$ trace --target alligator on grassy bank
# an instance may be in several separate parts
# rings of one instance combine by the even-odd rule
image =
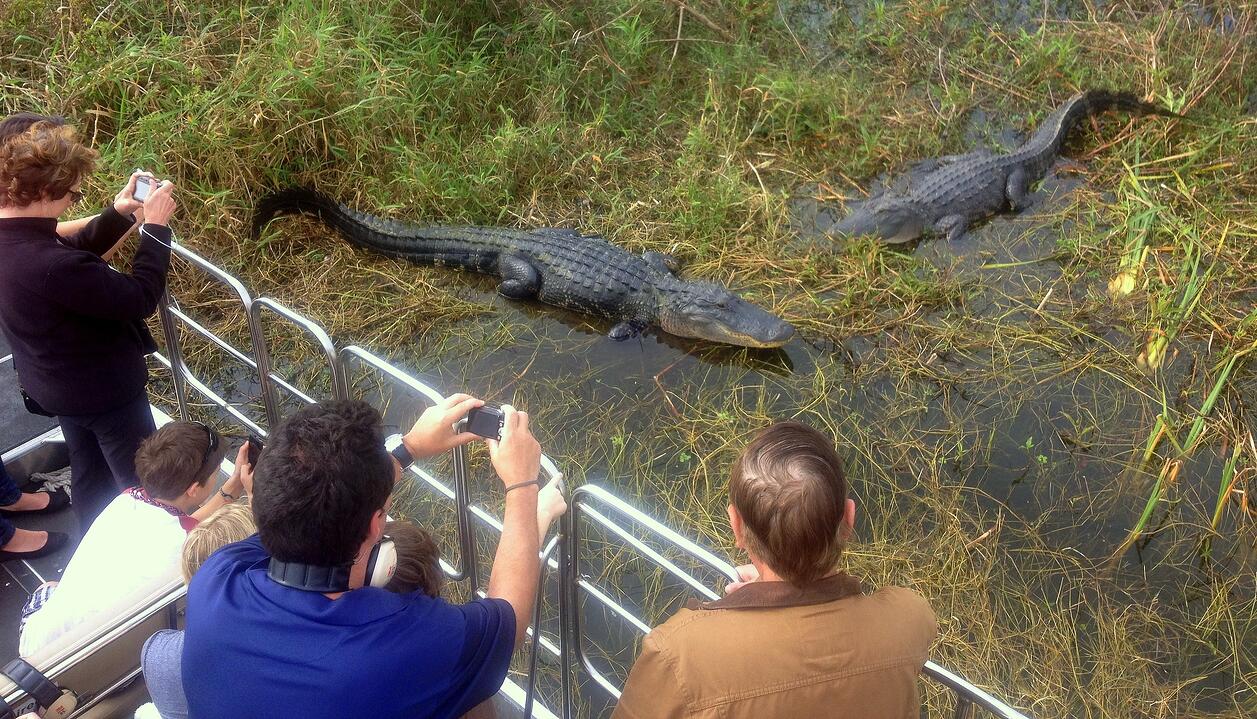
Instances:
[[[319,192],[305,188],[291,188],[264,196],[256,209],[253,227],[254,237],[275,215],[301,213],[316,216],[358,247],[428,265],[451,266],[499,277],[498,291],[508,299],[531,300],[618,320],[609,335],[614,339],[627,339],[651,325],[677,336],[755,348],[780,347],[795,333],[790,324],[718,285],[708,282],[682,280],[675,275],[676,263],[671,257],[655,251],[634,255],[596,235],[583,235],[576,230],[552,228],[530,229],[414,225],[370,215],[352,209]]]
[[[854,205],[850,212],[835,228],[838,233],[846,235],[875,235],[890,243],[908,242],[930,232],[946,235],[950,241],[962,236],[973,221],[1010,207],[1013,211],[1024,207],[1030,185],[1040,180],[1059,154],[1069,132],[1082,119],[1115,108],[1135,113],[1182,117],[1159,106],[1141,101],[1132,94],[1096,90],[1077,94],[1055,110],[1028,141],[1011,153],[997,154],[985,149],[923,161],[912,166],[905,174],[886,184],[881,191]]]

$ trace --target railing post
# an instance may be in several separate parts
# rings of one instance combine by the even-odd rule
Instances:
[[[954,713],[953,715],[954,719],[972,719],[973,715],[973,704],[964,696],[957,693],[957,701]]]
[[[460,551],[464,565],[463,569],[473,594],[480,589],[476,537],[474,524],[471,520],[469,506],[470,502],[468,484],[467,451],[465,446],[457,446],[452,453],[457,529],[460,540]]]
[[[548,561],[561,542],[561,535],[553,538],[540,554],[539,575],[532,620],[533,635],[529,658],[529,667],[525,691],[524,714],[524,719],[532,719],[535,695],[537,663],[541,637],[541,628],[542,606],[545,595]]]
[[[180,418],[185,421],[190,419],[187,401],[186,381],[184,375],[184,362],[178,338],[178,332],[170,308],[170,298],[168,290],[164,290],[161,300],[158,304],[160,320],[167,347],[167,352],[171,367],[172,381],[179,409]]]
[[[577,611],[574,605],[576,598],[575,579],[571,576],[574,553],[572,549],[574,520],[575,497],[571,507],[560,518],[559,557],[559,642],[562,702],[561,713],[562,719],[570,719],[573,715],[573,696],[575,688],[572,679],[573,671],[571,649],[573,642],[578,640],[573,629],[573,613]]]
[[[330,373],[332,397],[336,399],[348,399],[345,374],[341,365],[340,356],[327,332],[321,327],[275,300],[265,297],[258,297],[249,303],[248,314],[251,327],[256,326],[258,332],[255,342],[255,351],[259,374],[266,380],[272,379],[272,372],[268,346],[262,326],[261,312],[265,307],[302,331],[315,342],[322,351]],[[268,408],[268,422],[272,404],[275,408],[274,412],[278,415],[278,397],[271,382],[264,382],[263,388]]]

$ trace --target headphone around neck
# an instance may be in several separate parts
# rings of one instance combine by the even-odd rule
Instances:
[[[303,591],[326,593],[350,591],[349,580],[352,563],[332,566],[284,562],[272,557],[269,563],[267,573],[270,578],[281,585]],[[396,572],[397,556],[395,543],[389,536],[384,536],[372,548],[367,560],[364,586],[384,588]]]

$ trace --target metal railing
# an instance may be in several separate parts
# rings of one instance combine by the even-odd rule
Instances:
[[[684,555],[730,581],[740,580],[734,566],[600,487],[586,484],[572,492],[567,514],[562,518],[560,581],[560,627],[567,635],[558,643],[564,682],[562,716],[568,719],[574,714],[574,692],[570,690],[573,664],[578,662],[589,677],[612,699],[619,699],[621,689],[607,678],[586,651],[586,643],[581,627],[581,597],[589,596],[644,636],[652,628],[582,572],[584,548],[582,518],[587,518],[666,574],[708,600],[718,599],[721,595],[712,587],[702,583],[652,546],[651,542],[629,531],[624,525],[607,515],[614,514],[651,536],[660,544]],[[1029,719],[1025,715],[954,673],[928,660],[923,669],[924,675],[949,689],[955,698],[954,719],[969,719],[977,707],[1000,719]]]
[[[156,358],[171,370],[180,417],[189,419],[189,386],[249,430],[264,435],[282,419],[277,387],[307,403],[318,399],[274,372],[263,322],[263,310],[315,341],[330,372],[332,398],[347,399],[354,391],[347,369],[356,364],[375,373],[382,382],[418,396],[434,405],[445,395],[368,350],[354,344],[338,349],[323,327],[272,299],[252,297],[242,282],[180,244],[172,243],[173,253],[228,288],[239,302],[249,327],[250,353],[232,346],[174,305],[166,295],[159,307],[168,354]],[[560,533],[543,550],[542,578],[549,568],[558,568],[558,641],[550,640],[541,631],[541,600],[547,585],[539,586],[537,608],[531,633],[530,668],[524,703],[531,714],[538,651],[543,650],[558,660],[561,667],[561,716],[572,718],[578,691],[574,670],[577,663],[588,678],[611,699],[619,699],[620,687],[599,668],[587,651],[581,616],[582,598],[589,598],[644,635],[651,626],[581,571],[585,564],[582,519],[592,523],[689,591],[714,600],[720,595],[664,553],[678,553],[720,577],[738,580],[734,566],[599,486],[586,484],[571,492],[568,512],[562,519]],[[470,501],[466,450],[460,446],[451,452],[451,477],[446,481],[421,466],[408,469],[423,488],[455,506],[457,556],[453,562],[441,558],[441,567],[452,581],[464,583],[471,594],[483,595],[477,556],[477,525],[501,535],[501,521],[492,513]],[[196,376],[184,361],[177,323],[184,325],[256,373],[266,416],[266,429]],[[956,696],[955,718],[966,719],[978,707],[1003,719],[1027,719],[1022,714],[950,671],[928,661],[924,674],[948,688]],[[560,475],[553,461],[543,454],[542,467],[548,479]],[[649,542],[630,530],[636,526],[652,537]]]

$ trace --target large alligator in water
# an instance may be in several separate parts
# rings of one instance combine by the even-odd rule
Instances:
[[[1130,94],[1105,91],[1088,91],[1074,96],[1054,111],[1029,140],[1011,153],[997,154],[985,149],[924,161],[911,167],[906,174],[886,184],[884,190],[855,205],[850,214],[835,226],[836,232],[846,235],[875,235],[890,243],[909,242],[929,232],[945,234],[950,241],[964,234],[973,221],[1009,207],[1015,211],[1024,207],[1030,185],[1040,180],[1059,154],[1069,132],[1082,119],[1115,108],[1137,113],[1181,117],[1163,108],[1143,101]]]
[[[500,277],[499,294],[512,299],[538,301],[618,321],[609,334],[614,339],[625,339],[652,325],[674,335],[754,348],[781,347],[794,333],[792,325],[714,283],[679,279],[674,273],[677,264],[671,257],[657,252],[631,253],[596,235],[583,235],[576,230],[552,228],[532,229],[413,225],[356,211],[319,192],[303,188],[292,188],[267,195],[259,203],[254,216],[254,237],[276,215],[298,213],[316,216],[354,244],[382,254],[427,265],[450,266]]]

